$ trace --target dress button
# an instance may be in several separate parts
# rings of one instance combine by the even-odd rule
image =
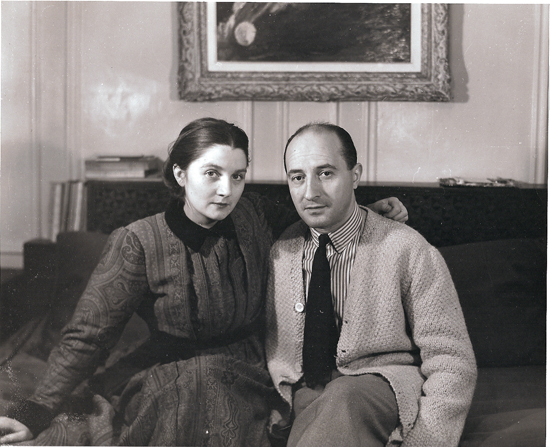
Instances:
[[[304,311],[304,305],[301,303],[296,303],[295,306],[295,310],[300,313]]]

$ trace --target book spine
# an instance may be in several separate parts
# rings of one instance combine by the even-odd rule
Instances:
[[[67,231],[67,228],[69,216],[70,194],[71,190],[70,191],[70,186],[68,182],[64,182],[62,185],[62,202],[60,216],[60,232],[64,232]]]
[[[72,230],[75,231],[80,231],[85,229],[83,225],[84,217],[84,195],[85,193],[84,184],[82,181],[78,181],[75,188],[76,190],[76,197],[74,215],[75,215],[74,224]]]
[[[51,218],[50,232],[49,236],[51,240],[55,242],[58,234],[61,229],[61,209],[63,197],[63,183],[59,182],[52,182],[50,186],[50,220]]]
[[[66,231],[77,231],[81,230],[82,212],[82,206],[84,186],[83,182],[79,181],[68,181],[69,195],[69,200],[68,219]]]

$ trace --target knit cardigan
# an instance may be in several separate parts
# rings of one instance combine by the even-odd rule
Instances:
[[[336,362],[338,370],[345,375],[380,374],[388,380],[396,396],[400,424],[391,435],[388,445],[401,441],[403,446],[435,447],[439,446],[450,447],[458,445],[475,387],[477,372],[473,351],[456,291],[447,267],[440,253],[412,228],[369,212],[363,226],[346,298]],[[287,403],[292,407],[292,385],[302,378],[302,356],[305,316],[305,295],[302,268],[304,244],[308,229],[305,223],[299,221],[286,230],[272,248],[268,286],[266,352],[269,370],[276,388]]]

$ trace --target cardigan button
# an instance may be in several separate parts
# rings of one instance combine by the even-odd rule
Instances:
[[[301,313],[304,312],[304,305],[301,303],[296,303],[294,307],[296,312],[297,312]]]

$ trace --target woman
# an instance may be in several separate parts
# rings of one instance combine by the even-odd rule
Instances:
[[[164,178],[174,197],[165,212],[138,221],[114,231],[69,324],[64,328],[60,344],[51,354],[45,374],[32,397],[11,409],[6,417],[0,419],[0,443],[28,441],[48,427],[35,442],[42,444],[205,445],[269,445],[266,430],[270,399],[275,396],[265,364],[262,340],[264,299],[270,246],[279,233],[298,217],[292,212],[266,203],[259,195],[242,196],[248,164],[248,137],[239,127],[217,119],[203,118],[186,125],[173,145],[164,167]],[[150,330],[150,338],[136,350],[102,373],[93,374],[104,362],[134,311],[144,319]],[[66,403],[70,394],[93,404],[90,408],[72,407]],[[81,383],[94,375],[85,387]],[[384,200],[378,207],[388,206]]]

